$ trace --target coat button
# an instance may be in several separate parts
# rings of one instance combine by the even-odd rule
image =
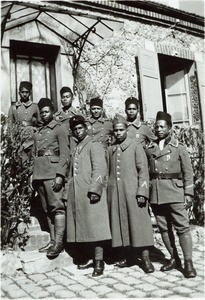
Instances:
[[[155,171],[158,171],[158,168],[156,168]]]

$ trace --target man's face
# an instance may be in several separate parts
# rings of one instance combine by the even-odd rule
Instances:
[[[61,102],[64,107],[68,107],[71,106],[73,98],[72,94],[70,92],[66,92],[62,94],[61,98]]]
[[[137,107],[135,104],[132,104],[128,105],[125,111],[128,117],[128,119],[135,120],[137,116],[138,112]]]
[[[120,143],[124,141],[127,136],[127,128],[125,124],[124,124],[118,123],[120,124],[115,124],[113,127],[113,133],[115,138],[118,143]]]
[[[42,120],[44,124],[48,124],[53,118],[53,112],[51,108],[52,107],[47,106],[43,107],[40,111],[40,115]]]
[[[73,131],[74,136],[79,140],[77,141],[82,141],[85,137],[87,135],[87,131],[86,126],[82,124],[79,124],[75,126],[73,130]]]
[[[161,140],[166,138],[170,133],[171,127],[166,124],[168,123],[164,120],[158,120],[155,125],[155,133],[157,137]]]
[[[91,106],[90,108],[91,114],[93,118],[98,119],[101,117],[103,109],[101,108],[103,107],[97,106]]]
[[[24,87],[22,87],[19,92],[20,97],[22,102],[26,102],[30,100],[29,99],[31,92],[29,90]]]

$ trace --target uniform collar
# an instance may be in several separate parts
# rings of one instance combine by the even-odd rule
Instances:
[[[91,117],[87,120],[92,124],[96,123],[97,122],[104,123],[105,119],[101,116],[99,119],[95,119],[92,117]]]
[[[74,107],[71,106],[65,113],[65,109],[64,111],[63,107],[55,113],[57,114],[55,115],[59,115],[63,112],[65,114],[71,113],[75,115],[76,113]]]
[[[132,141],[131,139],[127,137],[121,144],[117,144],[117,143],[113,145],[113,154],[115,152],[118,146],[120,147],[122,151],[126,150],[128,148]]]
[[[78,154],[80,154],[82,150],[88,142],[92,141],[92,138],[88,135],[86,135],[86,136],[82,141],[77,144],[77,148]]]
[[[139,129],[142,123],[141,122],[140,120],[139,124],[136,119],[132,122],[127,121],[128,125],[128,126],[132,125],[138,129]]]
[[[32,105],[34,103],[30,100],[27,102],[21,102],[21,101],[16,103],[16,106],[18,106],[22,105],[26,107],[28,107]]]
[[[52,129],[57,125],[59,125],[59,123],[53,119],[50,123],[47,124],[42,126],[40,129],[41,131],[42,128],[46,128],[47,127],[51,129]]]

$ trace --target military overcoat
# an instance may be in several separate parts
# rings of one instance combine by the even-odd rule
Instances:
[[[151,143],[146,150],[146,153],[148,158],[150,173],[151,185],[150,204],[162,204],[180,202],[184,202],[184,194],[193,196],[193,171],[189,155],[187,150],[185,146],[177,140],[173,138],[169,138],[162,152],[159,147],[157,142]],[[168,177],[165,179],[162,177]]]
[[[148,211],[148,202],[145,207],[139,207],[136,198],[137,195],[142,196],[149,197],[149,179],[147,159],[142,145],[128,138],[127,137],[121,145],[115,144],[108,148],[109,156],[109,168],[108,191],[108,199],[110,215],[112,242],[113,247],[132,245],[134,247],[140,247],[153,245],[153,235],[151,221]]]
[[[108,209],[106,197],[105,182],[105,178],[107,171],[107,167],[105,159],[105,154],[102,145],[98,142],[93,141],[91,137],[87,136],[77,145],[71,157],[70,171],[68,181],[67,217],[67,242],[92,242],[112,239],[111,238],[109,223]],[[100,201],[93,204],[88,197],[88,192],[98,194],[100,197]]]
[[[33,180],[45,180],[54,179],[56,176],[58,174],[65,178],[70,158],[70,151],[68,145],[68,137],[66,129],[60,124],[54,120],[38,129],[38,132],[34,134],[34,144],[32,150],[32,155],[34,160],[33,169]]]
[[[69,111],[65,111],[63,107],[54,114],[54,119],[59,122],[63,124],[68,131],[68,134],[71,135],[72,133],[70,129],[70,125],[69,121],[70,119],[71,118],[77,114],[78,114],[78,113],[77,109],[71,106],[68,110]]]
[[[93,139],[94,140],[100,142],[103,146],[106,149],[111,142],[112,129],[113,129],[112,123],[110,121],[103,117],[101,117],[98,119],[94,119],[93,117],[89,117],[86,121],[86,124],[88,129],[88,133]]]
[[[144,146],[150,142],[156,140],[156,137],[152,131],[147,125],[140,122],[140,125],[136,120],[133,122],[128,122],[128,134],[127,132],[128,137],[140,143]]]

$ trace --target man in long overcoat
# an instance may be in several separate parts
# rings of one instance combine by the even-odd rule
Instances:
[[[184,257],[184,275],[188,278],[196,277],[196,271],[193,266],[192,259],[192,240],[190,232],[188,213],[186,209],[191,206],[193,194],[193,172],[188,152],[184,145],[177,140],[171,137],[171,130],[172,124],[171,115],[164,112],[158,112],[156,118],[155,130],[156,130],[157,141],[150,144],[150,145],[146,150],[149,162],[151,185],[151,195],[150,199],[152,210],[155,215],[161,234],[164,243],[171,257],[169,263],[161,267],[161,271],[168,271],[177,268],[181,268],[181,263],[176,248],[172,226],[174,226],[177,233]]]
[[[64,247],[63,244],[63,238],[65,230],[65,206],[62,200],[63,188],[69,160],[70,160],[70,153],[68,145],[68,135],[66,129],[59,123],[53,119],[54,107],[50,99],[46,98],[41,98],[38,105],[43,123],[43,125],[34,136],[34,144],[32,149],[33,161],[33,182],[32,182],[34,189],[38,192],[42,205],[44,211],[47,217],[49,229],[50,229],[50,240],[49,244],[38,250],[41,252],[46,252],[48,257],[57,257]]]
[[[127,137],[127,122],[123,116],[116,115],[113,121],[113,133],[116,140],[114,144],[108,148],[109,158],[108,196],[110,211],[110,216],[112,240],[112,247],[121,247],[131,246],[141,251],[142,259],[142,267],[147,274],[155,271],[149,257],[149,246],[153,246],[154,241],[151,220],[148,211],[149,183],[149,178],[147,160],[144,150],[141,144]],[[117,266],[122,267],[127,266],[126,252],[123,259],[117,263]]]
[[[67,219],[67,242],[78,243],[79,247],[86,243],[90,243],[90,247],[94,247],[94,270],[92,276],[98,276],[102,274],[104,269],[103,254],[103,241],[111,239],[107,202],[106,200],[105,179],[107,172],[107,168],[104,150],[102,146],[99,142],[93,141],[91,137],[87,135],[87,129],[84,117],[80,115],[76,115],[70,119],[70,127],[74,136],[77,140],[77,144],[71,156],[70,172],[68,180]]]

